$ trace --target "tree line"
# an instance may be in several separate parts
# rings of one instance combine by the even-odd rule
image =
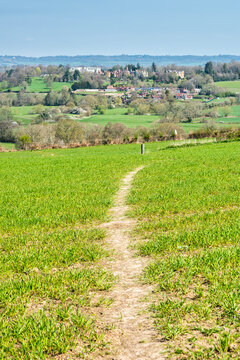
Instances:
[[[115,85],[122,85],[139,87],[144,86],[158,86],[161,84],[170,84],[191,90],[195,88],[203,89],[217,81],[237,80],[240,79],[240,62],[222,63],[214,63],[210,61],[204,66],[178,66],[174,65],[162,66],[157,66],[153,63],[151,67],[143,68],[139,65],[129,64],[124,67],[117,65],[109,69],[103,69],[101,74],[80,73],[78,69],[73,70],[68,66],[61,65],[57,66],[50,65],[48,66],[20,66],[0,72],[0,77],[1,89],[11,91],[11,88],[18,86],[22,89],[26,89],[34,77],[42,77],[48,88],[51,89],[53,82],[71,82],[73,90],[80,89],[102,89],[106,88],[108,84]],[[185,75],[184,79],[181,79],[176,71],[184,71]],[[144,70],[145,76],[141,70]]]

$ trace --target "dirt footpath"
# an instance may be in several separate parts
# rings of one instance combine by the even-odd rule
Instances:
[[[111,270],[118,279],[116,285],[110,293],[109,297],[113,298],[114,302],[108,309],[104,310],[103,316],[103,320],[113,326],[108,339],[112,345],[111,354],[103,357],[104,359],[121,360],[157,360],[164,359],[163,352],[163,345],[159,340],[157,333],[154,329],[153,322],[147,310],[148,303],[143,301],[154,290],[151,286],[141,284],[139,279],[143,269],[147,264],[147,259],[135,256],[134,252],[130,247],[130,233],[135,225],[135,220],[126,216],[128,209],[126,202],[134,177],[142,168],[141,167],[129,173],[123,180],[121,186],[116,196],[114,206],[110,211],[111,218],[111,222],[100,225],[107,230],[107,240],[108,248],[114,251],[114,256],[112,260],[107,263],[107,268]]]

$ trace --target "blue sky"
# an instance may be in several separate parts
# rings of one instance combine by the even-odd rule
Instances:
[[[146,1],[138,0],[90,0],[86,1],[80,0],[21,0],[0,0],[0,55],[23,55],[28,56],[101,54],[105,55],[120,54],[180,55],[185,54],[207,55],[222,54],[235,54],[240,55],[239,42],[240,29],[239,25],[240,7],[240,0],[201,0],[150,0]]]

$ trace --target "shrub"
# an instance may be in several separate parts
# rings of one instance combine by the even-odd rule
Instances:
[[[25,134],[19,137],[19,141],[23,148],[26,150],[28,146],[32,141],[31,142],[31,137],[29,135]]]
[[[15,129],[17,128],[18,124],[14,122],[10,121],[0,121],[0,141],[5,142],[15,142]]]
[[[224,106],[226,107],[222,108],[223,116],[226,117],[230,116],[232,112],[232,110],[230,106]]]
[[[126,115],[134,114],[134,108],[130,107],[129,107],[126,112]]]
[[[46,125],[41,124],[39,125],[31,125],[24,127],[23,126],[18,129],[16,133],[16,148],[20,149],[24,149],[26,144],[27,144],[27,148],[32,149],[51,148],[57,141],[56,142],[55,131],[55,125]],[[27,142],[27,139],[31,139],[31,143]]]
[[[90,145],[94,145],[101,144],[102,142],[102,137],[103,127],[97,124],[94,124],[90,126],[86,126],[85,130],[84,128],[85,138],[86,142],[90,144]]]
[[[102,106],[99,106],[98,108],[98,112],[100,115],[104,115],[106,113],[106,109]]]
[[[150,106],[147,104],[139,104],[141,105],[137,106],[136,110],[136,114],[138,115],[142,115],[147,114],[150,112]]]
[[[155,123],[151,128],[151,134],[154,140],[158,141],[159,140],[167,140],[175,138],[178,139],[183,139],[187,137],[187,136],[182,127],[179,125],[171,123]]]
[[[126,134],[128,129],[127,128],[124,124],[119,123],[111,124],[113,123],[110,123],[106,124],[103,130],[102,136],[102,140],[103,144],[113,143],[116,142],[120,143],[124,141],[123,140]]]
[[[59,121],[56,127],[56,138],[62,141],[64,144],[79,143],[82,141],[83,137],[83,129],[81,125],[75,121],[70,119],[65,119]]]

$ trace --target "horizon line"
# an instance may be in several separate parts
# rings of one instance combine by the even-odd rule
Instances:
[[[53,55],[41,55],[37,56],[31,55],[19,55],[21,54],[15,55],[11,55],[7,54],[3,55],[0,54],[0,57],[29,57],[33,58],[54,57],[86,57],[91,56],[112,57],[128,56],[153,57],[184,57],[188,56],[197,57],[214,57],[229,56],[240,57],[240,55],[234,54],[213,54],[209,55],[203,54],[205,55],[191,54],[186,54],[176,55],[178,54],[172,55],[168,54],[160,55],[140,54],[110,54],[106,55],[100,54],[85,54],[69,55],[65,54]]]

